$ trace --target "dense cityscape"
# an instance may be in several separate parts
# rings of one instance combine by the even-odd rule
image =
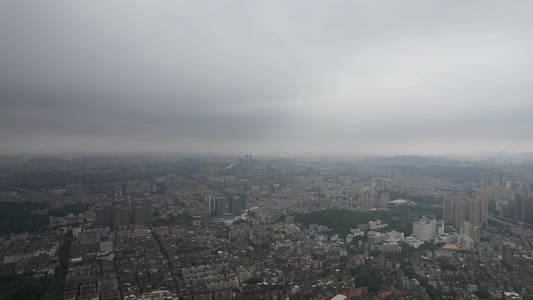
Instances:
[[[467,160],[414,156],[348,158],[299,156],[282,158],[246,154],[241,156],[170,157],[113,155],[62,158],[58,156],[41,157],[3,156],[1,162],[1,230],[0,243],[1,299],[380,299],[531,299],[533,294],[533,230],[533,166],[530,160],[493,159]]]
[[[533,1],[381,1],[115,0],[99,1],[29,0],[0,0],[0,300],[153,300],[251,300],[533,299],[533,38]]]

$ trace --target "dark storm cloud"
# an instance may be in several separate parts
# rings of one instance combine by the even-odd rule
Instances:
[[[165,151],[203,148],[239,149],[256,152],[274,150],[305,151],[386,152],[387,144],[406,151],[428,152],[500,146],[505,149],[533,146],[533,122],[529,116],[533,110],[530,80],[533,76],[533,41],[528,38],[532,25],[532,2],[451,1],[443,2],[414,1],[300,2],[263,2],[177,1],[45,2],[0,2],[0,137],[3,141],[0,151],[43,149],[52,150],[114,150],[131,149]],[[446,141],[437,147],[433,140]]]

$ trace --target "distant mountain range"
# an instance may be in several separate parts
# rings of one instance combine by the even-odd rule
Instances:
[[[444,157],[426,156],[421,156],[416,155],[412,156],[403,156],[381,157],[377,158],[365,159],[363,163],[377,167],[382,166],[389,166],[396,165],[424,167],[431,166],[455,166],[459,167],[463,165],[462,161],[450,159]]]
[[[386,169],[393,171],[398,171],[408,176],[427,176],[439,178],[478,179],[482,171],[486,171],[482,168],[469,166],[464,166],[462,161],[442,157],[428,156],[394,156],[392,157],[365,159],[364,164],[371,166]]]
[[[467,158],[470,159],[493,159],[500,160],[498,159],[507,160],[512,159],[519,160],[533,160],[533,152],[517,152],[493,151],[489,151],[477,150],[479,151],[474,151],[458,154],[459,155],[449,156],[454,158],[463,159]]]

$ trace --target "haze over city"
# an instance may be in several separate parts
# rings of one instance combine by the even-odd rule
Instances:
[[[531,1],[356,1],[352,2],[282,1],[253,2],[247,1],[148,1],[65,2],[61,1],[1,1],[0,9],[0,153],[72,151],[157,152],[181,151],[258,153],[283,152],[375,154],[437,154],[460,153],[478,150],[524,152],[533,150],[533,104],[530,83],[533,76],[533,40],[529,39],[533,22]]]
[[[0,299],[185,300],[272,300],[533,299],[533,59],[533,1],[239,1],[56,1],[0,1]]]

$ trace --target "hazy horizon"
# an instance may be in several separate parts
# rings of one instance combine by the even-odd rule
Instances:
[[[261,3],[245,1],[156,1],[60,2],[0,1],[0,153],[110,152],[115,153],[303,153],[353,155],[443,155],[501,151],[516,153],[533,151],[533,90],[529,87],[533,73],[533,40],[528,38],[533,27],[533,2],[523,1],[507,2],[467,1],[426,2],[418,1],[293,2],[271,1]]]

